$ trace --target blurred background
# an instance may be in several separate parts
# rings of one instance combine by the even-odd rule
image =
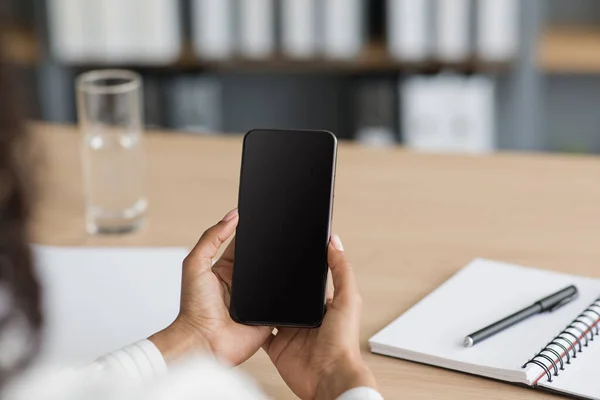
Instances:
[[[75,122],[74,76],[95,68],[131,68],[144,77],[145,123],[148,128],[177,129],[200,135],[218,132],[241,133],[256,127],[329,129],[341,137],[376,146],[402,145],[421,150],[485,153],[499,149],[600,153],[600,2],[592,0],[10,0],[9,10],[2,10],[12,23],[3,38],[26,83],[30,119],[57,122]]]

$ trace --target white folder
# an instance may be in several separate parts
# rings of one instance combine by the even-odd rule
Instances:
[[[363,0],[323,0],[323,26],[323,51],[326,56],[330,58],[343,59],[348,59],[356,57],[362,49],[364,42],[364,4]]]
[[[164,64],[173,62],[178,58],[181,52],[181,42],[179,12],[179,3],[171,0],[135,0],[136,6],[132,11],[132,16],[128,23],[131,24],[134,20],[137,27],[134,31],[136,34],[136,41],[138,44],[139,54],[138,58],[143,62],[151,64]],[[142,20],[136,21],[140,10],[144,10]]]
[[[446,105],[441,91],[432,77],[414,76],[400,83],[401,101],[402,110],[401,115],[402,136],[407,147],[414,150],[435,152],[446,151],[449,145],[443,119],[445,111],[443,109]]]
[[[192,0],[192,21],[193,41],[194,49],[199,57],[205,59],[226,59],[232,56],[234,51],[233,28],[234,11],[232,0]]]
[[[301,58],[309,58],[314,56],[317,51],[317,0],[282,0],[281,9],[282,45],[284,53],[290,57]]]
[[[450,74],[443,74],[433,77],[413,77],[401,84],[402,124],[402,133],[407,147],[419,151],[438,152],[485,153],[495,150],[495,95],[493,78],[483,76],[466,77]]]
[[[436,15],[435,19],[436,25],[436,33],[435,44],[436,56],[439,60],[454,62],[464,61],[469,55],[469,34],[470,0],[436,0]]]
[[[137,23],[133,23],[132,18],[136,18],[136,22],[141,22],[147,17],[144,10],[138,10],[139,6],[138,1],[126,0],[104,0],[95,6],[102,8],[96,12],[92,11],[94,18],[101,18],[100,26],[102,30],[98,30],[98,27],[94,27],[98,34],[97,40],[101,42],[98,56],[108,63],[118,63],[143,57],[143,50],[140,46],[137,31]]]
[[[72,61],[77,62],[84,62],[89,61],[101,63],[108,58],[108,47],[106,30],[107,30],[108,23],[106,18],[107,14],[104,3],[99,2],[91,2],[78,9],[79,14],[74,16],[83,27],[84,41],[84,46]],[[68,26],[74,26],[74,23]]]
[[[387,21],[388,43],[388,51],[393,58],[408,61],[421,61],[429,57],[431,48],[428,25],[428,18],[431,5],[431,0],[387,0]]]
[[[179,55],[181,47],[179,20],[178,3],[170,0],[113,0],[84,2],[80,0],[50,0],[48,4],[50,33],[50,48],[59,61],[69,63],[86,62],[114,64],[119,63],[136,63],[159,64],[170,63]]]
[[[250,58],[263,58],[267,57],[273,53],[275,49],[275,40],[274,36],[275,26],[275,17],[274,0],[239,0],[240,9],[239,13],[240,17],[240,51],[243,56]]]
[[[89,43],[89,39],[85,27],[85,21],[82,17],[85,12],[85,4],[79,0],[47,0],[48,16],[49,32],[50,52],[59,60],[65,62],[70,62],[81,59],[84,55],[85,50]]]
[[[494,82],[491,77],[481,76],[475,76],[463,79],[465,80],[459,88],[456,96],[461,98],[460,101],[453,102],[459,107],[455,112],[454,120],[451,125],[455,128],[454,134],[457,151],[473,153],[487,153],[493,151],[495,146],[495,98]]]
[[[518,50],[519,32],[519,0],[478,0],[478,18],[477,41],[477,49],[479,56],[483,59],[493,61],[506,61],[516,56]]]

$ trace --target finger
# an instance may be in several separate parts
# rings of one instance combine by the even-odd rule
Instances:
[[[227,291],[230,292],[231,290],[232,277],[233,271],[232,264],[216,264],[212,268],[213,273],[217,276],[222,283],[227,287]]]
[[[236,238],[235,239],[235,235],[232,240],[230,242],[221,256],[220,259],[221,260],[232,264],[234,260],[234,254]]]
[[[329,310],[332,305],[333,301],[333,299],[327,299],[326,303],[325,304],[325,313]]]
[[[213,265],[212,269],[215,274],[219,277],[222,282],[228,286],[231,286],[232,277],[233,269],[233,265],[235,242],[235,236],[228,245],[218,261]]]
[[[270,348],[272,343],[276,336],[275,334],[271,333],[262,346],[263,350],[268,354],[269,354]]]
[[[358,305],[360,302],[360,297],[354,273],[344,254],[343,247],[339,236],[333,235],[330,241],[328,249],[328,263],[331,270],[334,289],[335,288],[334,303],[339,302],[344,305]]]
[[[238,213],[236,208],[225,215],[221,221],[204,232],[196,245],[184,261],[184,265],[198,265],[201,270],[210,269],[212,265],[212,259],[216,256],[218,251],[221,246],[234,232],[238,221]]]
[[[330,302],[334,297],[334,288],[332,279],[331,272],[329,269],[326,284],[326,302]]]

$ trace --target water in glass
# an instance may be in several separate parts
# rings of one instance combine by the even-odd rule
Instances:
[[[83,159],[86,189],[86,225],[89,233],[122,233],[137,229],[143,220],[147,205],[144,184],[144,156],[142,144],[142,133],[113,127],[95,127],[99,129],[83,132],[84,140]]]

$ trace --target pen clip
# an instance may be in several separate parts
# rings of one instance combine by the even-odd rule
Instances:
[[[560,308],[574,300],[578,297],[578,293],[576,292],[571,296],[561,301],[549,309],[548,308],[548,312],[552,312]]]

